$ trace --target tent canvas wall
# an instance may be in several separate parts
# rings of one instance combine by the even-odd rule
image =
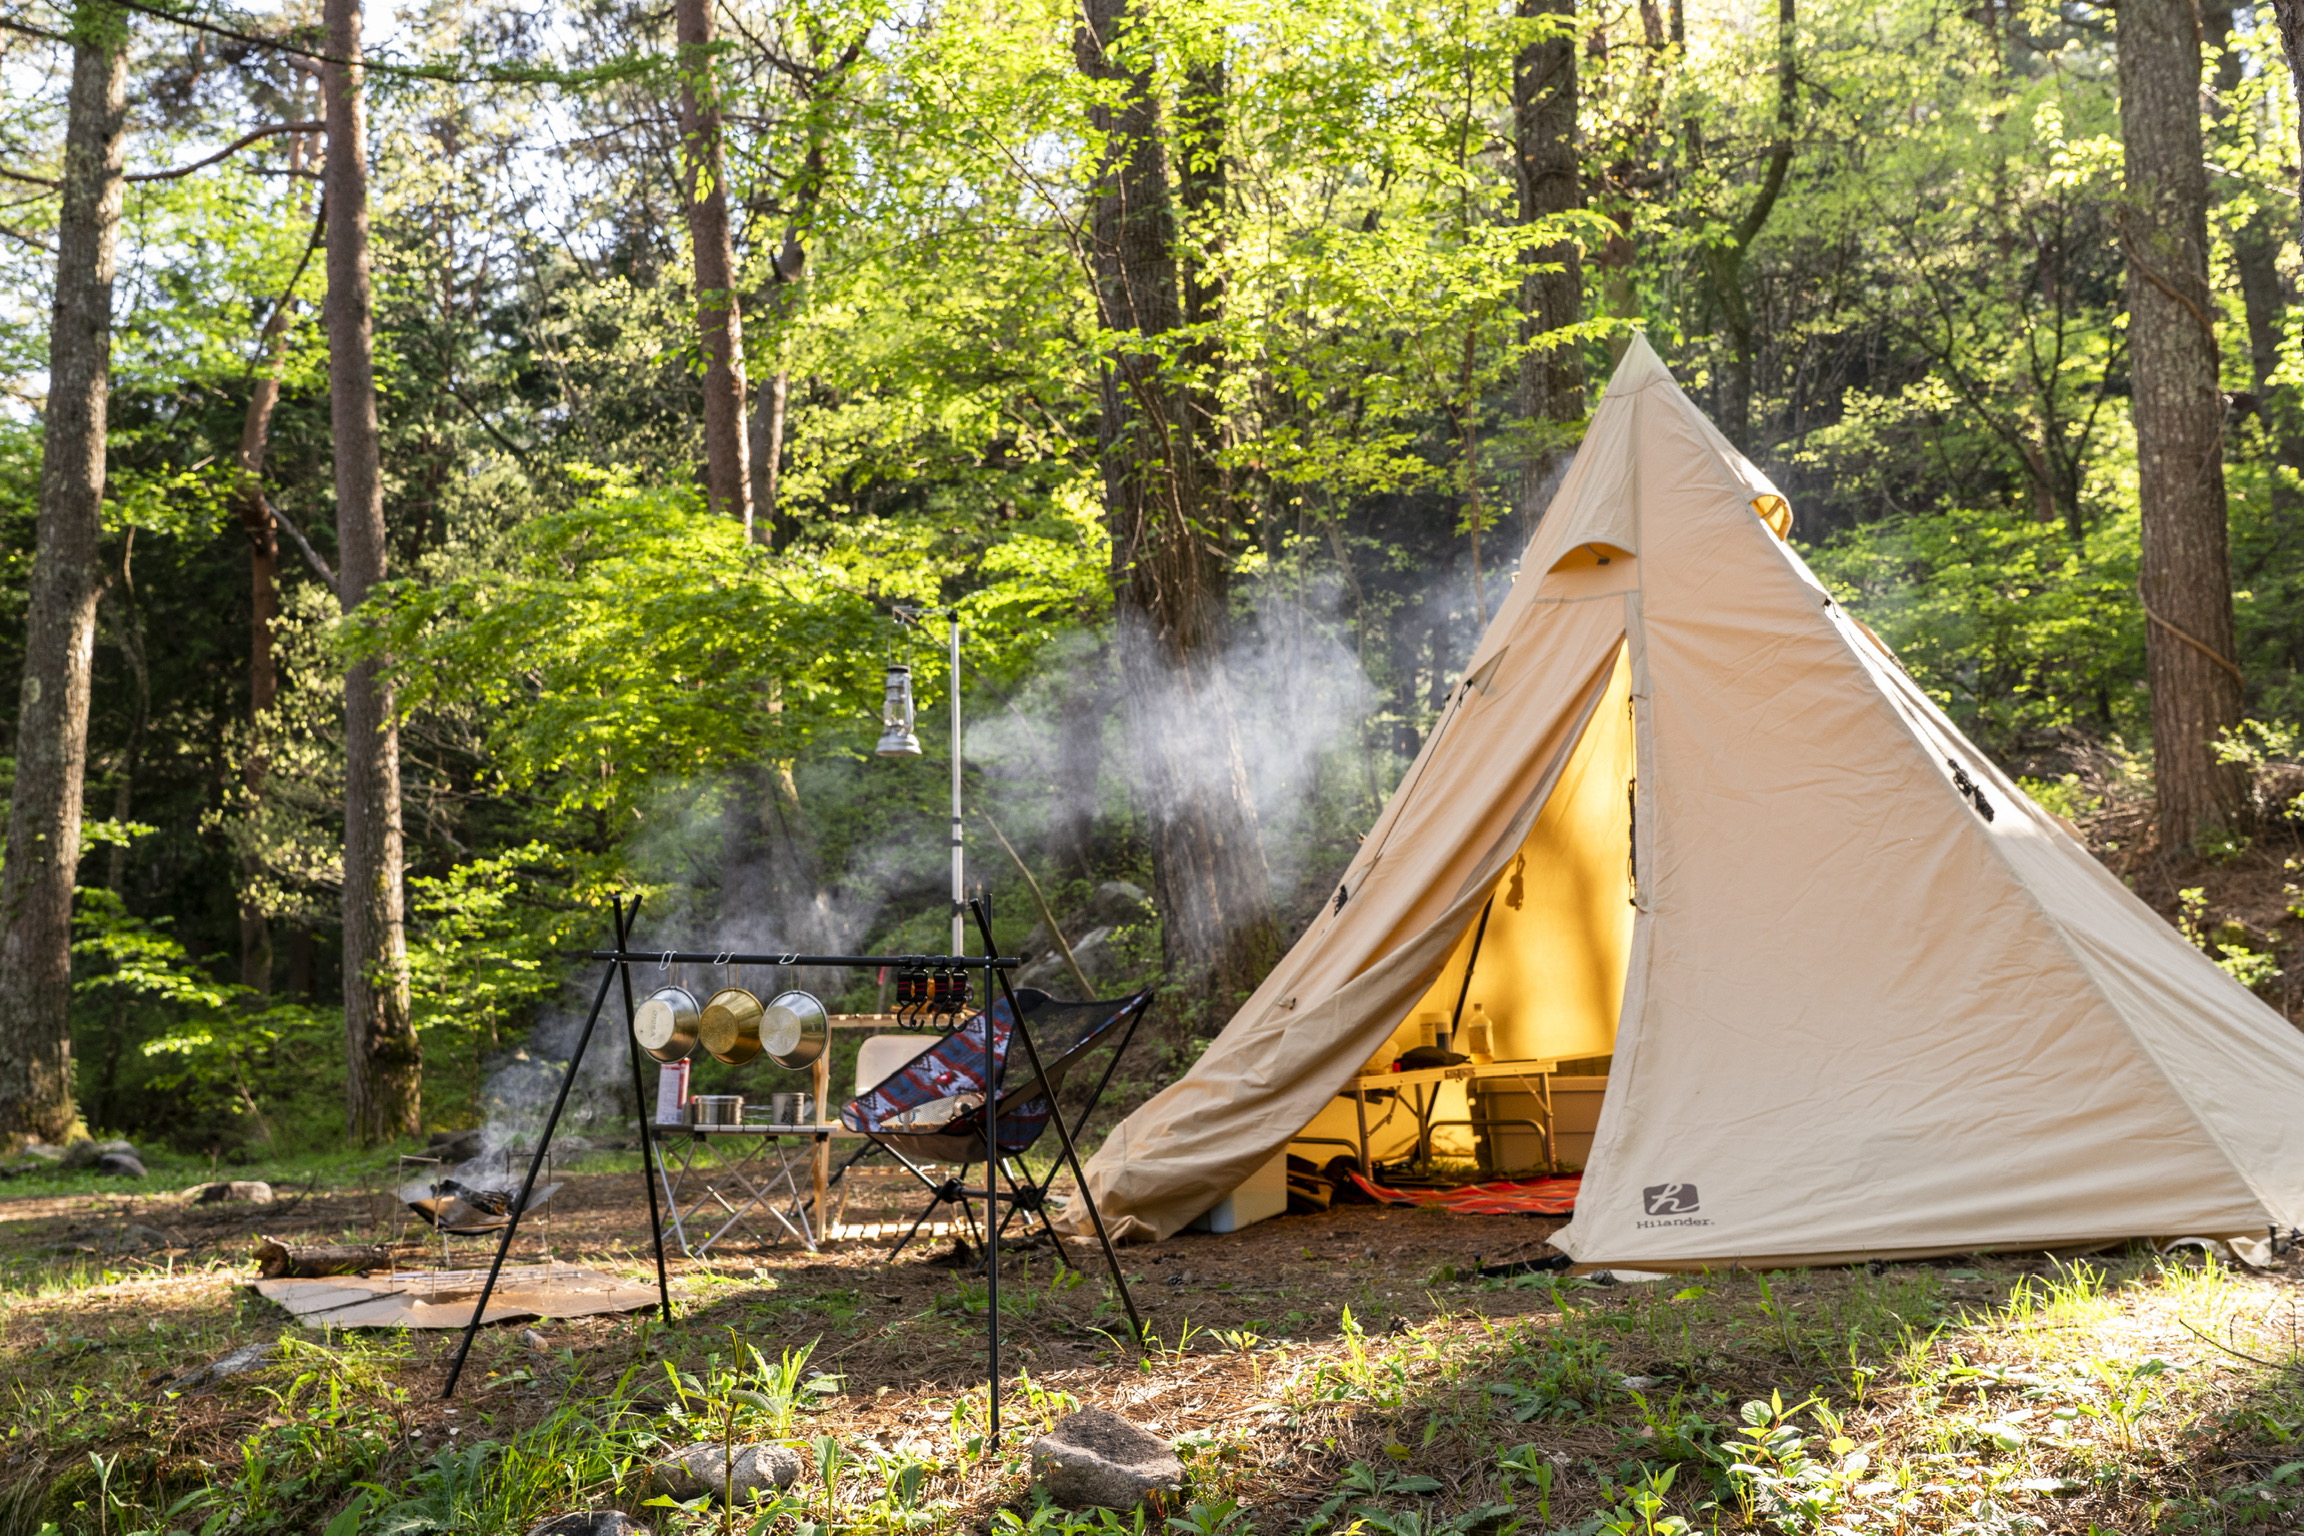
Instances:
[[[1191,1070],[1119,1126],[1086,1170],[1106,1217],[1134,1237],[1173,1234],[1322,1117],[1348,1079],[1391,1052],[1447,986],[1484,905],[1492,923],[1480,962],[1503,1055],[1609,1055],[1609,1080],[1574,1221],[1555,1240],[1579,1260],[1656,1266],[1803,1261],[2065,1244],[2153,1234],[2258,1234],[2304,1220],[2304,1037],[2156,917],[1969,744],[1866,629],[1840,610],[1787,542],[1783,500],[1696,410],[1643,340],[1635,339],[1461,684],[1321,914]]]

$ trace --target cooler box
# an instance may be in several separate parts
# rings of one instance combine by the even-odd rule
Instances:
[[[1192,1228],[1222,1234],[1233,1232],[1286,1211],[1288,1200],[1286,1148],[1282,1149],[1216,1205],[1193,1222]]]

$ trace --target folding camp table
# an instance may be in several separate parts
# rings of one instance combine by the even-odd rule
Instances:
[[[706,1126],[658,1122],[650,1147],[653,1175],[662,1187],[665,1206],[660,1228],[691,1258],[702,1256],[741,1222],[760,1230],[748,1217],[762,1212],[812,1253],[819,1249],[811,1211],[816,1206],[812,1192],[804,1192],[796,1175],[813,1163],[815,1147],[827,1141],[832,1127],[811,1125],[740,1125]],[[714,1204],[724,1216],[708,1235],[698,1239],[690,1231]],[[734,1185],[742,1201],[734,1203],[710,1181],[713,1174]],[[780,1187],[787,1198],[779,1202],[775,1193]]]
[[[1432,1157],[1431,1134],[1436,1125],[1462,1124],[1476,1128],[1501,1124],[1523,1124],[1543,1136],[1548,1173],[1557,1169],[1548,1080],[1559,1064],[1558,1059],[1529,1059],[1483,1063],[1468,1062],[1442,1067],[1364,1074],[1351,1079],[1345,1090],[1355,1101],[1358,1150],[1362,1172],[1374,1177],[1368,1138],[1367,1097],[1370,1092],[1388,1090],[1400,1093],[1417,1122],[1417,1167],[1429,1166]],[[1472,1082],[1516,1079],[1542,1106],[1543,1122],[1475,1116],[1465,1120],[1435,1121],[1441,1085],[1450,1082]]]

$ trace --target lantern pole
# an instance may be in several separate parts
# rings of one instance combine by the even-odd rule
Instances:
[[[965,902],[962,803],[963,765],[962,755],[963,739],[961,687],[961,625],[957,608],[949,611],[951,742],[951,954],[958,956],[965,954]]]

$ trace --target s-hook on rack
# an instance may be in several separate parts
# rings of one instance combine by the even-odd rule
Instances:
[[[634,1007],[629,969],[636,964],[688,963],[867,968],[926,968],[983,972],[983,1008],[988,1014],[997,996],[1009,1006],[1013,1038],[1021,1042],[1034,1080],[1045,1080],[1040,1055],[1013,990],[1009,974],[1022,962],[997,953],[985,904],[978,898],[966,903],[983,942],[985,955],[845,955],[643,952],[631,948],[640,902],[614,899],[615,949],[589,951],[584,958],[604,963],[599,987],[561,1081],[444,1386],[442,1399],[451,1399],[612,986],[620,986],[654,1247],[661,1318],[668,1325],[672,1317],[655,1178],[651,1177],[653,1117],[644,1082],[639,1046],[631,1031]],[[984,1042],[986,1091],[983,1118],[985,1166],[988,1393],[987,1454],[998,1449],[1000,1429],[999,1201],[1018,1197],[999,1188],[998,1121],[1003,1058],[995,1055],[995,1030],[987,1023]],[[1065,1163],[1070,1169],[1140,1347],[1145,1331],[1063,1114],[1051,1115]]]

